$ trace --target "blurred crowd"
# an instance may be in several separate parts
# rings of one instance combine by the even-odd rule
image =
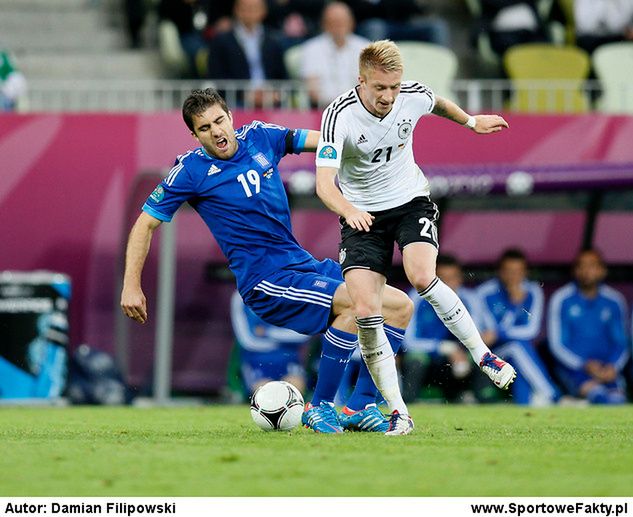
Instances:
[[[541,43],[578,49],[590,58],[596,49],[608,43],[633,41],[633,0],[462,0],[444,9],[437,0],[223,0],[124,0],[123,11],[129,46],[133,48],[158,46],[167,75],[182,78],[249,81],[249,105],[260,103],[260,85],[268,81],[295,79],[307,84],[312,107],[324,107],[337,95],[356,84],[358,51],[367,41],[388,38],[397,42],[408,41],[429,43],[450,49],[460,61],[460,76],[479,78],[501,78],[511,76],[504,61],[505,52],[516,46],[527,43]],[[15,109],[17,98],[25,92],[26,81],[18,82],[19,62],[9,61],[11,41],[4,41],[5,49],[0,44],[0,110]],[[157,34],[148,37],[152,23],[147,20],[158,20]],[[470,26],[462,26],[465,19],[470,20]],[[9,77],[7,70],[14,70],[13,78]],[[243,96],[237,100],[238,106],[245,100]]]
[[[451,47],[450,23],[437,12],[437,7],[423,0],[344,0],[335,2],[326,0],[236,0],[219,3],[208,0],[160,0],[159,9],[160,19],[173,22],[177,28],[183,48],[190,58],[190,76],[230,79],[285,79],[292,72],[284,68],[283,54],[290,47],[310,41],[310,47],[317,45],[324,51],[318,61],[328,64],[331,72],[346,63],[346,53],[351,53],[360,39],[373,40],[387,38],[397,41],[421,41]],[[590,53],[604,43],[633,40],[633,0],[465,0],[472,19],[472,44],[477,46],[482,35],[493,55],[499,58],[511,47],[518,44],[540,42],[559,44],[574,44]],[[301,69],[301,78],[314,77],[314,69]],[[195,60],[201,51],[208,55],[207,64]],[[307,52],[306,59],[315,55]]]
[[[413,290],[410,295],[416,307],[398,358],[403,396],[408,403],[424,399],[460,403],[488,403],[508,400],[517,404],[537,406],[560,404],[622,404],[627,402],[627,383],[630,391],[633,371],[631,364],[630,315],[623,295],[606,283],[607,268],[598,249],[588,249],[580,252],[573,263],[569,282],[545,296],[542,283],[531,279],[527,258],[520,249],[508,249],[499,258],[494,277],[477,286],[465,285],[463,267],[455,257],[441,254],[437,263],[437,275],[460,296],[475,320],[485,342],[494,352],[508,360],[517,369],[517,378],[506,396],[493,387],[488,379],[471,360],[468,352],[440,321],[432,307]],[[231,373],[239,379],[238,387],[245,397],[268,380],[285,380],[294,384],[304,392],[310,389],[310,371],[318,369],[319,346],[308,337],[266,324],[245,307],[236,294],[231,311],[236,340],[236,363],[240,365]],[[355,380],[361,359],[356,353],[347,366],[347,374],[337,396],[337,403],[343,404]]]

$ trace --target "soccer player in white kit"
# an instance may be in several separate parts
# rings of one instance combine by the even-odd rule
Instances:
[[[431,113],[447,118],[479,134],[494,133],[508,127],[507,121],[496,115],[471,116],[450,100],[435,95],[427,86],[413,81],[402,81],[403,65],[399,49],[394,42],[383,40],[371,43],[361,51],[359,62],[359,85],[335,99],[323,112],[320,139],[317,150],[317,193],[326,206],[340,216],[342,238],[339,258],[354,308],[361,352],[371,376],[392,412],[390,434],[408,434],[414,426],[400,392],[394,356],[384,331],[382,312],[382,295],[395,241],[402,252],[404,269],[408,279],[422,297],[430,303],[446,326],[469,350],[473,359],[499,388],[507,389],[516,376],[514,368],[490,352],[481,337],[470,315],[457,295],[435,275],[438,244],[436,221],[438,216],[437,206],[430,200],[429,182],[414,161],[412,146],[413,128],[422,116]],[[338,175],[340,190],[334,181]]]

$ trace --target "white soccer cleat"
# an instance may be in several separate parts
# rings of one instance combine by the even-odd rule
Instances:
[[[413,421],[410,416],[406,415],[402,415],[396,410],[394,410],[390,417],[388,430],[385,433],[385,435],[390,436],[405,435],[410,433],[414,429],[414,425]]]
[[[505,390],[507,390],[516,377],[516,371],[510,364],[504,361],[494,354],[489,352],[487,352],[482,358],[480,365],[481,371],[485,373],[498,388]]]

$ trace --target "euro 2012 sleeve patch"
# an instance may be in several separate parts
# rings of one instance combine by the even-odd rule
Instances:
[[[150,198],[157,203],[158,203],[163,200],[164,196],[164,191],[163,186],[159,184],[150,195]]]
[[[336,159],[337,157],[337,153],[333,146],[327,145],[322,148],[319,152],[318,156],[319,158],[328,159]]]

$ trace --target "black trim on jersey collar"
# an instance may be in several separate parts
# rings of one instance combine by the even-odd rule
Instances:
[[[382,121],[392,112],[393,108],[384,116],[380,117],[370,112],[363,102],[358,91],[361,85],[357,85],[354,89],[354,91],[360,104],[365,110],[368,113],[373,117],[379,120],[380,121]]]

